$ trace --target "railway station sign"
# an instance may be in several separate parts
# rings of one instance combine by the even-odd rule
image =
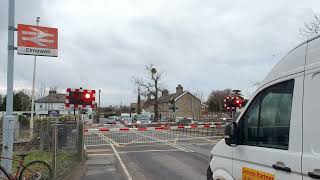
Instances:
[[[57,57],[58,55],[58,29],[56,28],[45,27],[39,26],[28,25],[22,24],[18,24],[17,49],[17,53],[20,54],[25,55],[46,56]]]

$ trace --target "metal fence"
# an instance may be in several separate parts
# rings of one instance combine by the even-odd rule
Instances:
[[[14,135],[13,154],[14,160],[12,164],[12,171],[14,171],[17,166],[17,162],[18,158],[17,155],[22,154],[29,154],[26,158],[26,163],[33,160],[42,160],[47,162],[52,168],[55,179],[61,179],[70,172],[73,167],[83,160],[83,127],[84,127],[82,122],[63,122],[51,121],[54,119],[46,120],[41,121],[37,121],[34,125],[33,129],[28,128],[23,126],[19,127],[19,125],[15,127]],[[0,129],[0,138],[1,148],[2,146],[2,138],[7,138],[2,135],[3,129]]]
[[[168,143],[166,142],[177,144],[194,144],[205,143],[212,140],[217,139],[221,139],[225,130],[222,128],[208,127],[210,128],[187,128],[170,130],[166,129],[154,130],[142,130],[144,131],[135,130],[115,131],[111,129],[107,131],[101,131],[97,129],[92,131],[85,132],[85,145],[88,146],[101,145],[105,145],[111,143],[117,146],[122,146],[132,144],[157,143]]]

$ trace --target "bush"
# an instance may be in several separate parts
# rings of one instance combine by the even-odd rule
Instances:
[[[23,115],[19,115],[18,118],[18,120],[21,126],[24,127],[29,126],[30,120],[29,118]]]

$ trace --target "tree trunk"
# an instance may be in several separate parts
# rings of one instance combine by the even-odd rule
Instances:
[[[140,92],[138,95],[137,109],[137,114],[141,114],[141,101]]]
[[[154,109],[155,117],[154,119],[157,123],[159,121],[159,117],[158,106],[158,82],[159,81],[155,80],[155,96]]]

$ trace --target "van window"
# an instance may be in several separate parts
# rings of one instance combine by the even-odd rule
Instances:
[[[260,103],[260,95],[258,95],[253,101],[250,105],[246,112],[242,118],[243,124],[243,144],[250,145],[256,145],[257,139],[257,133],[259,117]]]
[[[241,129],[240,144],[249,145],[253,145],[281,149],[288,149],[290,124],[292,104],[293,93],[294,85],[294,79],[289,81],[283,82],[272,86],[264,90],[256,96],[254,100],[251,104],[241,120]]]

